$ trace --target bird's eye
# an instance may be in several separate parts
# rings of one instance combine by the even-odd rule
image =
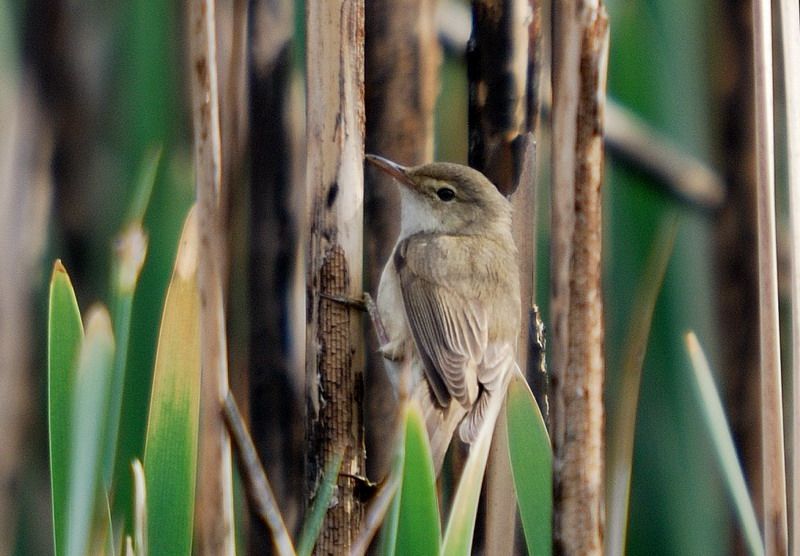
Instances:
[[[437,190],[436,193],[440,200],[447,202],[453,200],[455,197],[455,193],[451,188],[444,187]]]

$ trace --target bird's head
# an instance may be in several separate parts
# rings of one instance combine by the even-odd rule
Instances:
[[[511,217],[510,204],[482,173],[467,166],[444,162],[436,162],[408,168],[376,155],[365,155],[368,161],[396,179],[401,185],[401,238],[421,232],[456,234],[510,233]]]

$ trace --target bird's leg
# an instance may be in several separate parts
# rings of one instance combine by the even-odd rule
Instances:
[[[389,344],[389,339],[378,310],[377,306],[372,297],[369,293],[365,292],[362,299],[359,299],[322,293],[319,293],[321,297],[347,306],[362,311],[366,311],[370,318],[373,329],[377,337],[382,352],[383,347]]]
[[[381,348],[389,343],[389,339],[376,304],[372,297],[369,293],[365,292],[364,295],[364,304],[371,320],[372,325]]]
[[[347,306],[358,310],[365,311],[369,314],[372,326],[378,340],[379,346],[378,350],[387,361],[400,362],[401,368],[399,375],[403,380],[399,383],[397,377],[389,368],[385,369],[392,387],[392,391],[397,399],[398,395],[401,400],[408,400],[410,388],[410,358],[402,356],[401,346],[395,342],[391,344],[376,304],[370,294],[365,292],[361,300],[348,297],[321,293],[321,297]]]

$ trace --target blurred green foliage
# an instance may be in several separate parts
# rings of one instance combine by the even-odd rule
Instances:
[[[118,121],[114,132],[130,187],[122,195],[130,200],[137,170],[148,148],[161,144],[166,157],[153,189],[151,201],[144,218],[144,228],[150,239],[149,254],[142,271],[133,304],[122,417],[120,424],[120,438],[127,440],[119,445],[115,474],[120,480],[115,505],[130,499],[131,482],[128,463],[135,457],[143,460],[144,437],[158,329],[165,293],[176,251],[183,218],[194,198],[194,186],[189,147],[188,111],[186,107],[186,89],[181,68],[186,46],[182,31],[180,5],[164,0],[136,0],[115,5],[122,32],[117,47],[121,61],[116,72]]]
[[[713,457],[700,425],[700,414],[693,400],[682,351],[682,333],[694,328],[707,347],[717,345],[713,327],[715,311],[712,283],[711,216],[678,204],[663,194],[653,182],[636,170],[611,161],[607,166],[605,223],[606,233],[605,273],[609,410],[613,411],[626,327],[631,310],[629,292],[634,291],[660,219],[674,210],[681,214],[681,224],[673,256],[654,315],[653,326],[643,372],[635,444],[628,545],[631,554],[727,554],[729,550],[729,516],[717,474],[708,472]],[[611,0],[608,4],[612,31],[609,70],[609,93],[676,141],[687,151],[706,159],[712,150],[709,68],[709,4],[683,0],[669,2]]]

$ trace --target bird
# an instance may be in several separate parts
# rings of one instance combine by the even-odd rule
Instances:
[[[394,178],[400,187],[400,230],[395,246],[382,272],[377,295],[377,311],[386,333],[386,342],[378,349],[396,373],[410,368],[410,397],[420,403],[437,476],[457,427],[461,441],[471,444],[484,426],[492,426],[510,377],[517,367],[515,359],[521,320],[521,307],[517,253],[511,230],[511,204],[481,172],[467,166],[445,162],[436,162],[407,167],[380,156],[367,154],[366,160]]]

